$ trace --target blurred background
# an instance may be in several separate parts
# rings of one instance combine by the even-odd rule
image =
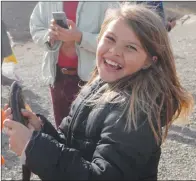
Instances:
[[[12,37],[15,42],[27,41],[31,39],[29,32],[29,25],[28,27],[29,22],[29,18],[32,11],[37,1],[15,1],[17,2],[11,1],[3,1],[1,6],[2,10],[2,18],[3,20],[6,24]],[[175,2],[164,2],[165,12],[167,16],[176,16],[179,18],[181,17],[188,12],[196,12],[196,2],[191,1],[187,2],[188,1],[180,2],[173,1]]]

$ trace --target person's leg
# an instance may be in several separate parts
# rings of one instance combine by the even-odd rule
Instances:
[[[80,88],[78,85],[78,84],[80,80],[78,76],[59,75],[57,76],[60,76],[55,83],[53,88],[51,87],[50,87],[53,105],[53,108],[56,126],[58,127],[65,116],[66,117],[69,113],[71,104],[75,98],[78,93],[80,89]]]

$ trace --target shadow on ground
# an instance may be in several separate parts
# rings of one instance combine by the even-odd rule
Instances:
[[[182,127],[174,125],[170,128],[170,129],[169,133],[167,137],[167,139],[172,140],[174,140],[178,142],[190,145],[196,147],[196,131],[195,129],[191,129],[187,127]]]

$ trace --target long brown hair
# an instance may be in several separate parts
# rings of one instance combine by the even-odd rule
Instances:
[[[149,58],[157,55],[158,61],[152,64],[148,69],[139,71],[133,75],[121,79],[111,84],[104,94],[102,94],[97,102],[103,102],[102,99],[116,90],[124,91],[125,89],[130,88],[131,89],[130,102],[130,107],[126,127],[129,132],[132,124],[136,128],[138,116],[137,113],[141,111],[147,115],[147,118],[151,128],[157,141],[159,141],[167,136],[168,129],[172,122],[181,115],[187,116],[192,107],[193,99],[191,95],[182,87],[177,76],[174,58],[166,29],[160,17],[156,13],[155,11],[143,5],[134,5],[122,4],[120,8],[108,10],[99,35],[98,40],[102,37],[110,22],[119,18],[123,19],[133,30],[140,41]],[[98,75],[98,71],[96,67],[88,84],[91,84]],[[165,127],[165,131],[163,135],[161,129],[163,120]]]

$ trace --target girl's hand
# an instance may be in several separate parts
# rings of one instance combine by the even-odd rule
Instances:
[[[4,127],[6,135],[9,136],[9,148],[13,151],[19,156],[21,155],[26,145],[29,141],[32,135],[33,132],[34,131],[29,129],[20,123],[12,120],[8,118],[4,122]]]
[[[32,112],[25,109],[22,109],[21,112],[24,117],[28,117],[27,118],[29,122],[28,127],[30,129],[32,129],[32,127],[37,131],[39,131],[41,128],[42,124],[42,120],[37,117],[35,113]]]
[[[28,117],[27,118],[29,122],[28,127],[29,129],[33,129],[39,131],[41,129],[42,121],[37,117],[35,113],[32,112],[25,109],[22,109],[21,112],[24,117]],[[12,113],[11,108],[8,107],[8,105],[7,103],[4,107],[4,110],[5,118],[8,119],[12,120],[13,118],[13,117]]]

